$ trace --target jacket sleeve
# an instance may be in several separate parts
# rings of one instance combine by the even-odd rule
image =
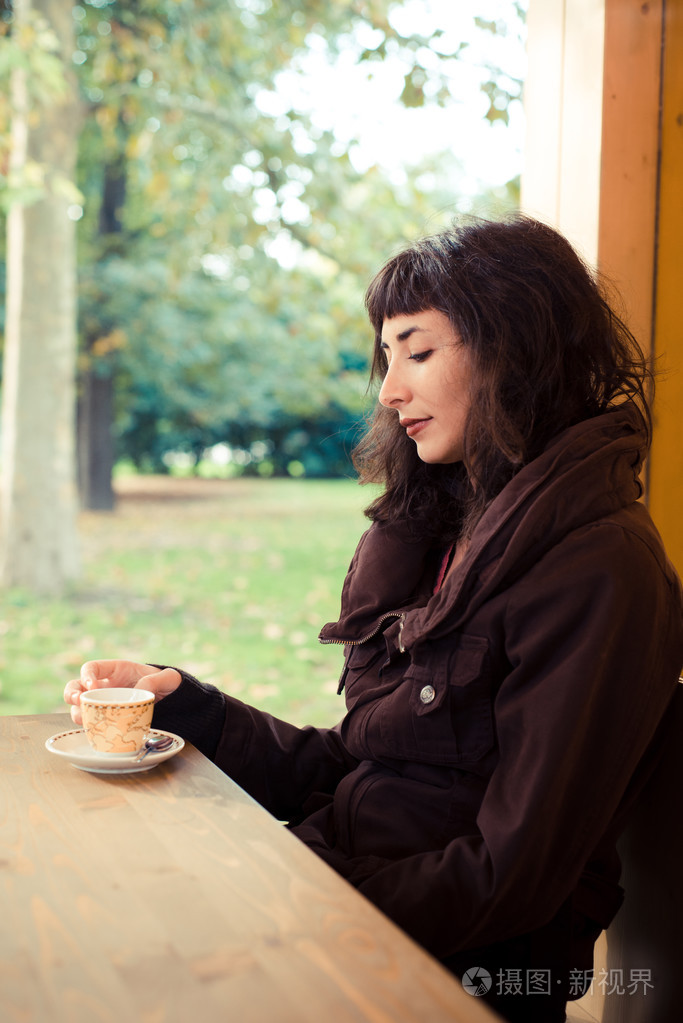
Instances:
[[[181,671],[183,681],[178,690],[155,706],[154,726],[175,732],[190,741],[278,819],[289,822],[299,817],[307,800],[316,793],[331,794],[342,777],[359,763],[346,750],[337,728],[325,729],[309,727],[299,728],[256,709]]]
[[[215,763],[279,820],[291,822],[302,815],[304,805],[313,795],[333,793],[342,777],[357,766],[358,761],[348,753],[337,728],[297,727],[226,695],[226,710],[225,723],[215,756]]]
[[[574,533],[551,550],[511,589],[504,624],[504,641],[509,669],[499,689],[494,708],[500,756],[481,806],[475,834],[454,839],[446,848],[393,861],[374,858],[344,860],[335,849],[323,856],[378,907],[439,958],[534,929],[548,922],[575,888],[583,869],[615,818],[630,783],[673,694],[683,655],[680,586],[643,539],[615,524],[595,524]],[[572,592],[567,594],[568,564],[571,568]]]

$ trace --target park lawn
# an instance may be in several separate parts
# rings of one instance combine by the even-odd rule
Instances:
[[[350,481],[272,480],[249,479],[176,481],[163,477],[132,477],[117,480],[118,502],[114,513],[83,513],[80,524],[83,562],[82,576],[65,599],[39,599],[15,590],[4,594],[0,614],[0,714],[40,713],[63,709],[62,692],[66,680],[77,676],[81,663],[88,659],[116,657],[181,666],[234,695],[299,724],[333,725],[343,714],[343,700],[335,694],[342,665],[342,648],[317,643],[319,628],[338,616],[340,588],[357,540],[368,524],[361,511],[373,494]]]

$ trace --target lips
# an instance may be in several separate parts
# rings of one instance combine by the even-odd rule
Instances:
[[[408,436],[412,437],[418,434],[431,420],[431,416],[423,419],[404,419],[400,421],[400,425],[404,427]]]

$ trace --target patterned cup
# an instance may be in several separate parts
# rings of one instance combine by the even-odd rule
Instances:
[[[150,730],[155,698],[153,692],[131,688],[105,688],[82,693],[80,702],[83,724],[87,739],[92,748],[98,753],[119,755],[134,753],[142,747],[148,736]]]

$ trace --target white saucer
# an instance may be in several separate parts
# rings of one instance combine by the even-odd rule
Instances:
[[[175,734],[158,729],[151,729],[150,736],[171,736],[174,741],[170,748],[160,751],[150,751],[138,765],[134,762],[139,753],[123,754],[103,754],[95,752],[89,745],[82,728],[59,733],[46,740],[45,745],[48,751],[66,759],[76,768],[93,773],[110,774],[123,774],[147,771],[152,769],[163,761],[175,755],[184,748],[184,740]]]

